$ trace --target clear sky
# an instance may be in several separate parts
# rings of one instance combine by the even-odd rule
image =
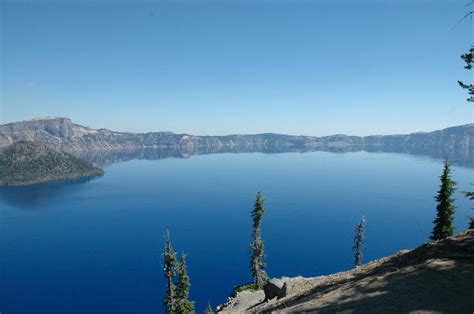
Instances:
[[[470,80],[459,56],[470,48],[472,40],[472,25],[470,20],[452,28],[466,12],[466,0],[405,0],[249,1],[106,1],[8,1],[1,1],[1,67],[0,124],[43,116],[65,116],[80,124],[123,131],[168,131],[198,134],[258,133],[265,132],[317,135],[340,133],[359,135],[401,133],[424,130],[424,131],[473,122],[473,105],[466,102],[467,94],[457,86],[457,79]]]

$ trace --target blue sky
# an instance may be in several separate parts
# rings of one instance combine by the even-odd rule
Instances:
[[[467,94],[457,86],[457,79],[470,80],[459,56],[468,49],[472,41],[472,24],[469,20],[452,29],[466,11],[464,0],[428,1],[406,0],[348,1],[145,1],[7,1],[1,3],[1,85],[0,124],[42,116],[67,116],[75,122],[93,127],[136,132],[165,130],[198,134],[215,134],[271,132],[316,135],[343,133],[359,135],[401,133],[428,130],[473,122],[472,104],[466,103]]]

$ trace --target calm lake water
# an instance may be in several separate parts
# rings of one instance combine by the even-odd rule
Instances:
[[[258,153],[203,155],[187,159],[135,160],[106,166],[106,176],[84,183],[59,183],[0,189],[0,312],[5,314],[40,313],[56,314],[73,313],[163,313],[162,301],[165,290],[161,261],[164,232],[169,228],[176,251],[187,253],[192,286],[191,297],[196,301],[199,314],[209,301],[213,306],[224,302],[234,286],[251,280],[249,273],[249,245],[251,229],[250,213],[256,193],[261,190],[265,194],[267,209],[263,224],[263,234],[266,245],[269,276],[313,276],[346,270],[352,267],[352,240],[354,226],[363,214],[367,219],[365,262],[408,248],[412,248],[426,241],[430,233],[435,212],[434,196],[438,188],[443,161],[428,158],[398,154],[357,152],[342,154],[314,152],[303,153],[262,154]],[[454,176],[460,190],[467,190],[474,181],[472,168],[455,166]],[[459,230],[466,227],[471,204],[458,193],[456,223]]]

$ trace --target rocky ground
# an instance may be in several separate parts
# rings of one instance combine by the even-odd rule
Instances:
[[[474,313],[474,229],[440,241],[425,244],[413,250],[400,251],[395,255],[378,260],[352,270],[331,275],[311,278],[283,278],[282,297],[266,300],[264,291],[249,292],[244,290],[219,309],[219,313],[386,313]]]

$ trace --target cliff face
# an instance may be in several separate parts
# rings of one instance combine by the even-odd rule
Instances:
[[[70,119],[64,118],[47,118],[0,125],[0,147],[19,141],[39,141],[44,142],[57,149],[72,153],[76,155],[83,155],[93,151],[140,151],[144,149],[150,149],[171,150],[180,154],[185,155],[218,152],[279,152],[323,150],[344,152],[361,150],[424,154],[435,156],[460,158],[471,161],[473,153],[474,124],[454,127],[427,133],[416,133],[404,135],[374,136],[363,137],[340,135],[321,137],[284,135],[271,133],[250,135],[206,136],[196,136],[185,134],[176,134],[168,132],[134,133],[116,132],[104,129],[93,129],[72,123]]]
[[[377,260],[352,270],[331,275],[311,278],[284,278],[284,294],[278,299],[265,300],[265,295],[262,290],[253,292],[243,291],[218,309],[220,313],[474,313],[474,229],[440,241],[425,244],[413,250],[402,251],[392,256]]]
[[[361,144],[360,138],[343,136],[336,136],[327,141],[313,137],[305,136],[294,136],[275,134],[212,136],[196,136],[185,134],[176,134],[169,132],[129,133],[116,132],[104,129],[93,129],[72,123],[70,119],[64,118],[48,118],[12,123],[0,126],[0,147],[19,141],[41,141],[67,151],[84,151],[110,149],[156,148],[170,148],[193,151],[199,148],[229,148],[246,146],[260,148],[268,147],[293,148],[317,147],[324,145],[336,146],[357,144]]]

